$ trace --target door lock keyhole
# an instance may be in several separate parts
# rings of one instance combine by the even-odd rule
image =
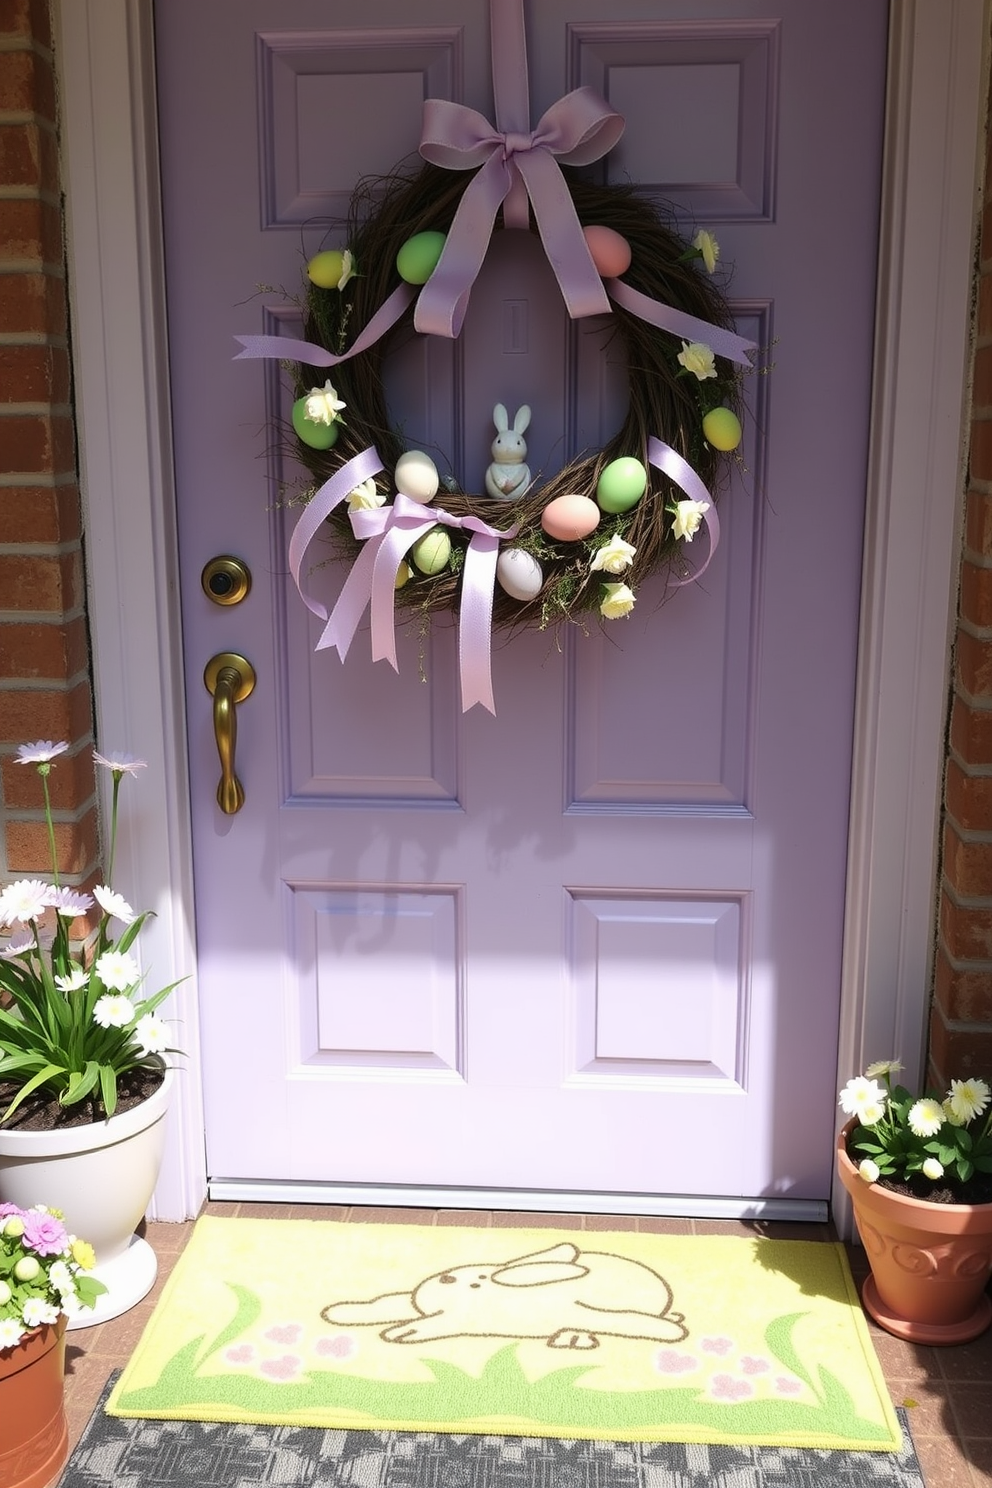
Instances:
[[[251,587],[251,574],[246,565],[238,558],[228,555],[219,555],[206,564],[201,575],[201,585],[205,594],[213,603],[223,606],[235,605],[246,599]]]

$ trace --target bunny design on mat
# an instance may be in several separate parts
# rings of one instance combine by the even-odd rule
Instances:
[[[461,1337],[502,1337],[545,1340],[549,1348],[596,1349],[602,1335],[675,1343],[689,1336],[682,1313],[671,1310],[672,1292],[666,1281],[645,1264],[606,1252],[581,1251],[572,1243],[565,1243],[506,1262],[460,1265],[432,1275],[417,1283],[411,1292],[387,1293],[371,1299],[332,1302],[321,1311],[322,1318],[337,1326],[385,1325],[379,1336],[388,1343],[409,1344]]]
[[[519,408],[510,428],[506,406],[497,402],[493,412],[493,422],[498,432],[491,446],[492,461],[484,475],[487,493],[496,500],[510,500],[524,495],[531,482],[531,474],[526,462],[527,447],[523,435],[530,423],[532,409],[526,404]]]

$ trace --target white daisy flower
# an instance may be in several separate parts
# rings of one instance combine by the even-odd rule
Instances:
[[[907,1119],[911,1130],[917,1137],[931,1137],[937,1134],[944,1122],[944,1112],[940,1103],[930,1097],[919,1100],[910,1108]]]
[[[140,980],[140,969],[136,960],[130,952],[122,952],[114,950],[107,950],[97,959],[94,965],[96,974],[105,987],[111,990],[125,992]]]
[[[859,1076],[850,1080],[841,1091],[839,1103],[845,1114],[860,1118],[863,1109],[880,1105],[884,1106],[887,1098],[884,1088],[875,1081],[863,1076]]]
[[[75,1291],[75,1283],[74,1278],[67,1264],[63,1261],[54,1261],[49,1270],[49,1280],[52,1286],[62,1294]]]
[[[119,777],[125,774],[134,775],[141,769],[146,768],[146,762],[123,752],[114,752],[104,755],[94,749],[93,756],[95,763],[111,771],[114,775]]]
[[[870,1065],[865,1072],[867,1078],[879,1078],[901,1072],[903,1068],[902,1064],[896,1060],[877,1061]]]
[[[23,922],[37,919],[52,902],[52,886],[40,880],[34,879],[23,879],[7,885],[0,894],[0,924],[9,924],[16,920]]]
[[[36,941],[34,935],[28,930],[20,930],[13,933],[4,947],[0,948],[0,959],[13,959],[21,956],[27,952],[36,949]]]
[[[964,1081],[952,1080],[946,1101],[957,1119],[957,1123],[964,1125],[983,1113],[989,1104],[990,1098],[990,1088],[985,1081],[978,1079],[971,1079]]]
[[[81,966],[73,965],[71,972],[67,975],[55,975],[54,981],[59,990],[66,994],[80,990],[87,985],[89,978]]]
[[[138,1020],[133,1031],[138,1045],[138,1051],[141,1056],[162,1052],[168,1045],[168,1031],[165,1022],[153,1014],[146,1014]]]
[[[71,919],[83,914],[92,907],[93,899],[90,895],[64,886],[60,886],[52,890],[51,903],[57,913],[63,917]]]
[[[93,1010],[93,1020],[103,1028],[122,1028],[127,1026],[134,1017],[134,1008],[129,998],[122,995],[105,994],[98,999]]]
[[[68,750],[69,746],[68,742],[37,741],[37,742],[18,746],[15,762],[24,764],[39,763],[47,763]]]
[[[34,1328],[46,1324],[50,1325],[56,1323],[59,1315],[59,1309],[53,1304],[42,1298],[31,1297],[24,1301],[22,1312],[24,1322],[28,1328]]]
[[[135,912],[124,898],[107,886],[101,885],[94,888],[94,895],[102,910],[109,916],[117,919],[126,925],[132,923],[136,917]]]
[[[24,1329],[19,1321],[14,1318],[0,1319],[0,1350],[2,1350],[16,1346],[24,1335]]]

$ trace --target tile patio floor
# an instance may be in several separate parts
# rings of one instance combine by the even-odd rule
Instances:
[[[928,1488],[992,1488],[992,1330],[970,1345],[939,1349],[908,1345],[871,1325],[873,1338],[895,1405],[908,1405],[912,1434]],[[466,1211],[275,1205],[208,1202],[202,1212],[228,1217],[299,1218],[375,1222],[484,1225],[496,1227],[545,1225],[587,1230],[634,1229],[686,1234],[759,1233],[780,1238],[825,1240],[833,1237],[829,1225],[755,1224],[721,1221]],[[68,1334],[66,1399],[71,1441],[74,1446],[111,1372],[123,1366],[137,1342],[165,1280],[192,1231],[192,1224],[150,1223],[143,1232],[159,1257],[159,1278],[150,1296],[123,1317]],[[861,1251],[850,1252],[855,1279],[864,1275]]]

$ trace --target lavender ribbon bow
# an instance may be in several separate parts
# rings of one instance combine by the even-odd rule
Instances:
[[[462,197],[437,266],[418,298],[413,324],[419,332],[456,338],[460,331],[472,286],[484,259],[498,211],[502,204],[505,227],[527,229],[530,200],[545,251],[558,280],[571,318],[610,313],[609,299],[591,257],[559,163],[582,166],[602,157],[616,144],[624,131],[624,120],[592,87],[579,87],[552,105],[531,131],[523,8],[519,0],[491,0],[492,68],[497,121],[495,129],[478,111],[446,100],[426,100],[420,153],[426,160],[450,170],[477,170]]]
[[[386,659],[397,670],[394,612],[396,574],[405,555],[421,536],[438,524],[472,532],[462,572],[459,623],[459,656],[463,712],[479,703],[495,714],[490,649],[493,596],[499,541],[516,536],[518,525],[500,531],[473,516],[460,517],[419,503],[400,493],[391,506],[351,512],[352,530],[365,543],[351,569],[316,649],[333,646],[344,660],[365,609],[371,601],[372,660]]]

